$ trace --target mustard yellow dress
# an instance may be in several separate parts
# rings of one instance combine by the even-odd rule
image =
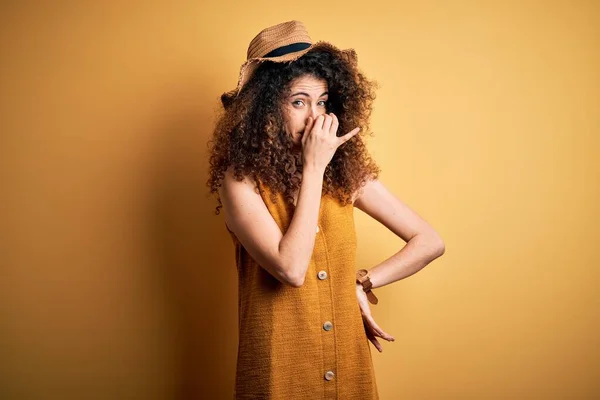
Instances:
[[[234,399],[311,400],[325,399],[352,400],[379,399],[372,361],[370,343],[366,336],[355,288],[356,258],[356,240],[353,205],[342,206],[334,197],[322,195],[314,248],[303,287],[297,288],[281,283],[257,263],[241,244],[233,232],[227,228],[234,242],[238,278],[239,342],[234,393]],[[275,202],[271,202],[269,188],[259,182],[262,199],[283,233],[288,229],[295,206],[286,203],[281,193]]]

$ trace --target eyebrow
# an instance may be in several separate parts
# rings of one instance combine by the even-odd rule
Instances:
[[[309,94],[308,94],[304,92],[298,92],[296,93],[291,95],[290,97],[296,96],[299,95],[303,95],[307,97],[310,97]],[[323,96],[328,94],[328,93],[326,90],[324,93],[319,96],[319,97],[323,97]]]

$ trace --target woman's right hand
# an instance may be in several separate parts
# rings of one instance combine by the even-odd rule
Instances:
[[[315,120],[309,117],[301,140],[303,149],[303,169],[309,168],[313,167],[323,171],[329,163],[338,147],[353,137],[360,131],[359,127],[356,128],[344,135],[339,137],[337,135],[337,131],[339,124],[337,117],[332,113],[319,115]]]

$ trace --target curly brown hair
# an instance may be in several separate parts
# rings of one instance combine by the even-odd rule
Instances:
[[[246,176],[254,179],[256,191],[260,189],[256,182],[260,181],[272,191],[274,197],[276,193],[282,193],[289,204],[294,202],[294,193],[298,191],[301,181],[298,175],[302,171],[301,154],[292,150],[294,141],[284,128],[283,101],[289,94],[292,81],[301,76],[308,75],[326,80],[328,87],[329,97],[326,103],[326,112],[333,112],[339,119],[338,137],[357,127],[362,130],[351,139],[338,147],[324,173],[323,192],[335,198],[343,205],[351,204],[353,194],[370,179],[378,177],[380,169],[368,153],[362,136],[373,135],[370,131],[370,120],[377,82],[369,79],[358,69],[356,61],[335,51],[319,49],[310,51],[292,62],[277,63],[269,61],[261,62],[251,78],[236,97],[225,93],[221,98],[223,108],[218,116],[212,139],[208,141],[209,149],[209,178],[207,182],[211,194],[216,194],[218,203],[214,214],[219,214],[222,206],[218,191],[228,167],[232,167],[235,178],[240,182]]]

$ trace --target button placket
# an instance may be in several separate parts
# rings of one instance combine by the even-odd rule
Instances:
[[[317,274],[320,281],[317,286],[321,319],[322,336],[323,372],[324,379],[331,382],[335,376],[334,372],[337,367],[336,335],[333,326],[335,319],[335,308],[332,284],[329,268],[330,266],[327,244],[326,235],[320,234],[316,236],[318,251],[314,253],[314,260],[316,264],[323,267]],[[337,384],[333,383],[325,385],[324,398],[336,398],[338,389]],[[320,231],[319,225],[316,226],[317,232]]]

